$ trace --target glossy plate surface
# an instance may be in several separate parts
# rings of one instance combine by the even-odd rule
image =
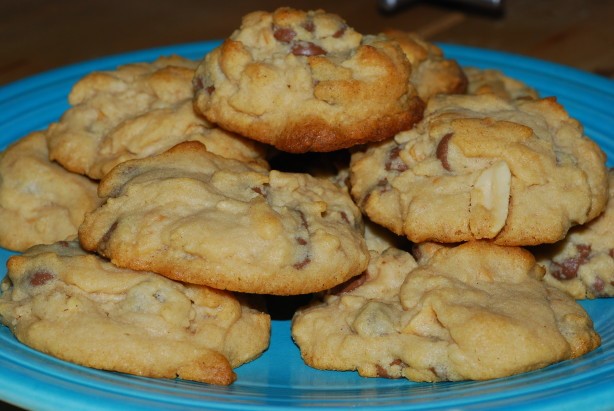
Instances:
[[[452,383],[414,383],[404,380],[365,379],[352,372],[319,371],[303,365],[298,349],[290,339],[290,321],[273,321],[271,347],[258,359],[237,369],[238,379],[231,387],[219,387],[179,380],[158,380],[90,369],[55,359],[28,348],[17,341],[6,327],[0,325],[0,399],[30,409],[44,410],[73,409],[104,410],[151,409],[178,409],[253,410],[317,408],[322,409],[346,408],[387,410],[448,409],[548,409],[556,410],[609,409],[614,405],[614,308],[614,299],[580,302],[594,320],[603,342],[600,348],[579,359],[562,362],[538,371],[493,381]],[[462,65],[498,69],[538,89],[542,96],[555,95],[571,114],[584,124],[587,135],[594,139],[609,156],[608,165],[614,166],[614,82],[567,67],[514,55],[458,46],[442,45],[447,56],[458,60]],[[220,42],[203,42],[129,53],[86,62],[37,75],[0,88],[0,149],[31,131],[45,128],[68,108],[67,97],[69,90],[78,79],[94,70],[113,69],[121,64],[152,60],[161,55],[176,54],[198,60]],[[11,252],[0,248],[0,278],[6,274],[5,262]]]

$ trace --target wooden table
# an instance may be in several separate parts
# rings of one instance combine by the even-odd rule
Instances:
[[[186,0],[133,0],[79,1],[1,0],[0,5],[0,85],[43,71],[88,59],[146,48],[227,37],[240,24],[241,16],[255,9],[269,10],[288,4],[305,9],[322,8],[339,14],[361,33],[375,33],[389,27],[417,31],[430,40],[474,46],[522,54],[567,65],[614,78],[614,1],[600,0],[515,0],[506,2],[503,16],[493,17],[462,9],[442,6],[443,1],[422,1],[390,16],[378,12],[376,0],[294,1],[261,0],[257,2],[245,0],[221,1]]]
[[[614,1],[602,0],[508,0],[503,15],[495,17],[457,8],[447,7],[436,1],[418,3],[395,14],[385,15],[378,12],[376,0],[339,0],[334,2],[261,0],[257,2],[245,0],[223,1],[188,0],[116,0],[94,1],[64,0],[49,1],[35,0],[1,0],[0,5],[0,86],[24,77],[69,64],[113,54],[141,49],[227,37],[240,24],[241,16],[254,9],[271,10],[285,4],[304,9],[323,8],[342,16],[357,30],[364,33],[376,33],[388,27],[415,31],[432,41],[460,44],[522,54],[571,66],[614,79]],[[0,403],[5,410],[16,408]]]

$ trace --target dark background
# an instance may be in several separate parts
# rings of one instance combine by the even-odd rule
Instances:
[[[512,52],[560,63],[614,78],[614,0],[508,0],[504,5],[504,14],[498,17],[460,8],[440,0],[419,1],[395,14],[387,15],[378,12],[377,0],[298,1],[246,0],[207,1],[203,0],[114,0],[99,1],[57,0],[1,0],[0,5],[0,85],[46,70],[88,59],[146,48],[227,37],[239,24],[243,15],[256,9],[269,10],[284,5],[305,9],[321,8],[341,15],[349,24],[362,33],[375,33],[387,28],[396,28],[420,33],[430,40]]]

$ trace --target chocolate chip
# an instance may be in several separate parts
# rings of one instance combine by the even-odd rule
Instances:
[[[390,366],[401,366],[399,367],[403,368],[407,367],[407,363],[406,365],[401,359],[394,359],[390,364]]]
[[[292,54],[299,56],[313,56],[324,55],[327,53],[324,49],[317,45],[313,43],[304,41],[301,41],[294,44],[291,49]]]
[[[351,223],[346,213],[344,212],[346,211],[341,211],[340,213],[341,217],[347,224],[351,224]]]
[[[348,25],[343,25],[340,29],[336,31],[333,35],[334,38],[339,38],[343,36],[348,27],[346,26]]]
[[[285,43],[289,43],[293,40],[297,33],[293,30],[289,28],[277,27],[279,26],[273,26],[273,35],[275,39],[281,42]]]
[[[303,239],[305,238],[297,237],[299,238],[296,238],[297,243],[300,245],[305,245],[307,244],[307,240]]]
[[[37,271],[30,276],[30,280],[29,281],[30,285],[35,286],[40,286],[45,284],[52,280],[55,276],[51,273],[50,272],[45,270],[40,270],[42,271]]]
[[[106,232],[101,239],[101,240],[98,245],[98,250],[100,251],[104,251],[113,233],[116,229],[118,225],[118,221],[115,221]]]
[[[577,277],[577,272],[580,266],[590,259],[591,245],[576,245],[576,249],[579,253],[572,257],[565,259],[561,263],[553,262],[554,269],[551,272],[552,276],[560,280],[569,280]]]
[[[303,28],[307,31],[311,33],[313,33],[315,30],[315,25],[312,20],[308,20],[303,24]]]
[[[385,163],[385,167],[386,171],[392,171],[403,172],[409,169],[407,165],[406,165],[400,157],[400,152],[402,151],[402,147],[398,146],[394,146],[388,153],[387,159]]]
[[[596,276],[595,281],[593,284],[593,289],[598,293],[596,294],[600,294],[604,291],[606,283],[599,277],[597,277]]]
[[[351,278],[343,283],[340,284],[332,288],[329,292],[329,294],[338,295],[350,292],[354,290],[364,284],[368,279],[368,274],[366,271],[361,274]]]
[[[304,268],[306,266],[311,262],[311,260],[309,256],[306,256],[303,260],[293,265],[294,268],[299,270]]]
[[[215,87],[212,85],[213,86],[209,86],[206,88],[206,92],[211,95],[215,91]]]
[[[377,364],[376,365],[376,373],[378,377],[389,378],[391,378],[390,377],[388,373],[381,365]]]
[[[203,89],[204,88],[204,84],[201,77],[194,77],[192,82],[194,91],[197,92]]]
[[[256,186],[251,188],[251,190],[262,196],[266,198],[268,195],[268,184],[266,184],[262,186]]]
[[[449,164],[447,156],[448,152],[449,141],[453,135],[453,133],[447,133],[441,140],[438,145],[436,149],[436,156],[440,161],[445,170],[451,171],[451,168]]]

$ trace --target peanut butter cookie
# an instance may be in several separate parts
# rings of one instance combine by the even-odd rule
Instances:
[[[254,12],[245,16],[240,27],[219,47],[206,55],[195,75],[195,106],[207,119],[223,128],[271,145],[288,152],[331,151],[370,141],[383,140],[411,127],[422,116],[423,104],[410,82],[411,66],[397,43],[382,36],[364,36],[357,32],[338,16],[321,10],[303,11],[281,7],[273,12]]]
[[[106,203],[87,215],[78,235],[85,249],[97,251],[119,266],[156,272],[174,279],[218,288],[251,293],[288,295],[309,293],[330,288],[363,271],[368,263],[368,253],[362,234],[362,221],[360,212],[345,190],[324,179],[319,180],[306,174],[269,171],[256,165],[223,158],[208,152],[199,142],[185,142],[158,156],[122,163],[107,174],[100,184],[99,194],[106,199]]]
[[[507,100],[492,94],[435,96],[429,100],[424,120],[411,130],[398,134],[394,139],[370,146],[353,154],[350,167],[352,195],[371,220],[416,243],[427,241],[450,243],[488,238],[500,245],[534,245],[560,241],[572,226],[585,223],[597,217],[604,209],[607,198],[607,173],[604,154],[594,142],[584,135],[582,127],[553,99]]]
[[[568,295],[541,281],[543,270],[528,251],[517,247],[504,247],[485,242],[470,242],[454,247],[442,247],[424,264],[418,266],[409,254],[393,248],[372,256],[369,268],[361,275],[296,313],[293,319],[292,334],[306,363],[314,368],[332,370],[356,370],[364,377],[407,378],[414,381],[439,381],[484,380],[503,377],[541,368],[553,363],[580,356],[600,346],[600,338],[586,312]]]
[[[36,244],[46,244],[76,236],[77,230],[83,219],[85,213],[97,207],[101,203],[96,193],[97,184],[83,176],[69,172],[57,164],[49,160],[45,132],[33,132],[15,142],[0,154],[0,246],[11,250],[22,251]]]
[[[614,297],[614,169],[609,169],[609,200],[605,211],[597,218],[586,224],[572,228],[564,240],[554,244],[537,247],[531,250],[535,253],[538,262],[546,267],[546,274],[544,278],[548,283],[564,290],[577,299],[608,297]]]
[[[11,329],[19,340],[30,347],[64,360],[90,367],[156,378],[179,378],[227,386],[235,380],[234,368],[257,357],[268,347],[270,331],[270,319],[268,315],[250,306],[247,301],[230,293],[203,286],[182,284],[152,273],[118,268],[98,256],[84,252],[76,242],[60,242],[55,244],[35,246],[21,255],[11,257],[8,262],[8,276],[2,284],[2,295],[0,299],[0,320]]]
[[[217,128],[194,112],[192,101],[193,97],[192,80],[197,63],[177,56],[162,57],[151,63],[138,63],[121,66],[116,70],[91,73],[75,84],[69,96],[71,107],[57,123],[53,123],[49,129],[49,154],[51,159],[57,161],[71,171],[99,179],[117,164],[127,160],[158,154],[183,141],[192,140],[202,141],[210,151],[220,155],[245,161],[263,161],[264,149],[254,142]]]

